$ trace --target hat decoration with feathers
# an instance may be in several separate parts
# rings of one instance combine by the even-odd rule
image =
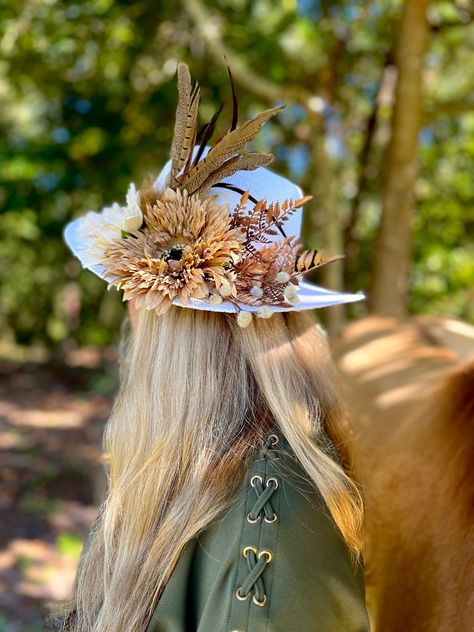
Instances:
[[[237,322],[244,327],[248,325],[254,312],[258,317],[270,317],[273,312],[318,307],[365,298],[362,294],[341,294],[311,285],[301,279],[305,273],[338,260],[340,256],[325,259],[316,251],[302,250],[298,234],[286,235],[285,226],[301,222],[302,205],[311,198],[302,194],[299,188],[265,168],[274,158],[268,153],[242,152],[243,147],[254,138],[265,122],[281,111],[282,107],[271,108],[238,126],[237,101],[231,75],[233,114],[229,131],[209,148],[209,144],[222,106],[198,134],[199,86],[192,84],[188,67],[181,62],[177,69],[179,98],[170,160],[153,184],[145,184],[138,190],[131,183],[124,206],[115,204],[99,213],[91,212],[69,223],[65,231],[66,241],[85,266],[124,292],[123,300],[134,299],[136,306],[163,314],[172,304],[215,311],[237,312]],[[275,197],[289,192],[290,197]]]

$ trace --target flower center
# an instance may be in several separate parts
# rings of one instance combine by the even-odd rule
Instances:
[[[173,260],[179,261],[182,257],[185,246],[185,244],[176,244],[164,251],[162,255],[162,259],[166,262],[172,259]]]

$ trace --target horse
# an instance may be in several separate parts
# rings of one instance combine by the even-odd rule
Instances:
[[[474,421],[474,328],[459,322],[427,317],[415,317],[403,320],[370,316],[347,326],[338,340],[333,341],[333,350],[353,426],[352,450],[355,473],[361,485],[365,500],[364,552],[367,603],[374,632],[464,632],[472,629],[474,618],[474,481],[473,477]]]

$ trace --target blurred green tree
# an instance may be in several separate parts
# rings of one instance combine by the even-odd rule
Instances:
[[[307,244],[347,254],[346,266],[328,266],[323,282],[334,288],[368,289],[379,230],[387,179],[382,177],[397,99],[397,32],[403,4],[400,0],[383,1],[235,0],[115,3],[109,0],[46,3],[5,1],[0,8],[0,193],[0,327],[25,345],[37,340],[54,347],[69,342],[106,345],[115,339],[123,310],[118,296],[71,258],[62,240],[63,225],[73,216],[123,199],[128,183],[155,173],[167,158],[177,98],[174,77],[177,60],[186,60],[203,88],[202,120],[206,120],[221,101],[229,102],[226,59],[237,82],[242,116],[283,100],[289,105],[278,120],[265,126],[256,144],[259,149],[275,151],[279,171],[284,171],[315,196],[304,218]],[[434,312],[472,319],[473,252],[468,236],[474,222],[472,173],[474,164],[473,68],[469,61],[474,41],[472,10],[467,0],[430,2],[426,13],[427,45],[423,63],[423,87],[417,98],[421,118],[413,203],[406,216],[412,232],[408,290],[408,309],[412,312]],[[332,310],[332,323],[336,328],[345,314]],[[365,305],[351,305],[349,314],[364,313]]]

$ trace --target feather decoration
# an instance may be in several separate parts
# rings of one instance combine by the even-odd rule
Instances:
[[[193,154],[193,147],[195,142],[200,92],[198,83],[192,88],[191,76],[187,65],[183,63],[179,63],[177,68],[178,82],[178,103],[173,141],[171,151],[171,158],[172,164],[169,179],[170,185],[175,186],[178,184],[178,175],[181,170],[189,160],[189,156]]]
[[[229,183],[224,182],[220,182],[212,186],[215,188],[222,188],[233,191],[240,194],[243,200],[245,195],[245,204],[249,199],[255,204],[257,204],[259,200],[250,194],[249,192],[242,189]],[[239,206],[243,204],[241,199]]]
[[[185,173],[178,179],[180,187],[197,192],[205,181],[229,158],[233,157],[238,151],[256,135],[264,123],[281,111],[284,106],[280,106],[262,112],[253,119],[247,121],[241,126],[225,135],[216,145],[214,145],[205,157],[187,173]]]
[[[222,103],[218,109],[214,114],[210,121],[205,125],[199,133],[196,140],[200,145],[193,162],[194,167],[200,160],[203,152],[214,131],[217,120],[224,106],[224,103]]]
[[[231,85],[232,95],[232,99],[233,109],[231,126],[230,131],[234,131],[237,127],[238,121],[238,102],[234,83],[230,68],[228,65],[227,68]]]
[[[317,250],[306,250],[296,257],[294,267],[296,274],[303,274],[339,260],[344,259],[345,255],[340,255],[325,259],[323,255]]]
[[[247,170],[245,171],[253,170],[259,167],[269,165],[273,160],[273,155],[266,153],[249,152],[245,154],[239,154],[231,158],[224,163],[210,174],[206,180],[200,185],[199,190],[202,195],[208,194],[210,188],[224,178],[228,177],[239,171]],[[193,191],[189,191],[191,194]]]
[[[218,116],[222,110],[222,105],[198,135],[197,130],[197,123],[200,93],[198,83],[193,88],[189,70],[186,64],[180,62],[177,67],[178,85],[178,104],[176,114],[176,120],[171,152],[171,166],[168,184],[172,189],[186,189],[189,194],[199,193],[208,194],[211,187],[240,170],[253,170],[269,164],[273,158],[271,154],[259,153],[238,153],[256,135],[264,123],[281,111],[284,106],[276,107],[262,112],[252,119],[247,121],[238,127],[238,105],[235,87],[230,69],[228,71],[231,84],[233,109],[230,131],[217,141],[211,148],[205,157],[201,159],[203,152],[214,130]],[[195,153],[196,142],[199,137],[199,147]]]

